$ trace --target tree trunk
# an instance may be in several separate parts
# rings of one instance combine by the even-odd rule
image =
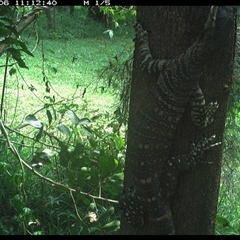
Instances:
[[[202,165],[195,170],[182,172],[178,177],[177,188],[170,202],[176,234],[214,234],[221,165],[222,149],[220,147],[212,149],[205,155],[205,162],[213,162],[213,165]],[[235,29],[232,30],[225,44],[217,53],[213,55],[211,60],[204,70],[200,85],[207,103],[211,101],[218,101],[219,107],[214,116],[214,122],[204,129],[200,130],[192,123],[190,115],[190,104],[186,105],[186,110],[179,123],[173,139],[170,156],[176,156],[190,152],[190,142],[199,142],[204,136],[208,137],[216,133],[217,141],[222,141],[226,116],[228,98],[232,82],[233,65],[235,41]],[[153,58],[170,59],[174,59],[186,50],[189,46],[195,42],[207,19],[211,7],[208,6],[145,6],[143,7],[137,7],[137,19],[149,33],[149,40],[150,48]],[[142,72],[139,68],[135,53],[134,57],[133,72],[130,101],[129,126],[135,123],[132,121],[135,111],[140,108],[146,95],[151,87],[156,83],[157,75],[151,75]],[[140,229],[133,229],[122,216],[120,234],[148,234],[152,233],[151,227],[147,224]],[[128,165],[128,148],[127,153],[125,171],[124,190],[133,185],[132,179]]]
[[[53,24],[52,20],[51,13],[50,9],[46,9],[45,11],[47,18],[48,25],[48,29],[53,29]]]
[[[70,15],[74,15],[74,6],[69,6]]]
[[[53,10],[53,30],[56,31],[57,27],[56,14],[57,9],[56,11],[56,9],[58,8],[54,7]]]
[[[48,25],[48,29],[56,31],[57,26],[56,25],[56,7],[51,7],[53,8],[47,9],[45,11],[47,18]],[[53,19],[52,16],[52,12],[53,14]]]

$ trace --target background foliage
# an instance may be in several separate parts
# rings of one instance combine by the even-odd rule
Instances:
[[[218,211],[216,225],[216,234],[227,234],[236,235],[240,234],[240,212],[238,201],[239,203],[239,192],[240,194],[239,181],[240,172],[239,165],[239,142],[240,138],[239,131],[240,126],[239,111],[239,106],[240,100],[239,95],[240,87],[239,74],[240,76],[239,68],[240,52],[239,31],[239,27],[237,27],[237,37],[235,53],[235,57],[234,74],[233,83],[228,105],[228,112],[225,127],[224,145],[223,154],[222,167],[222,171],[218,204]],[[240,21],[239,17],[237,19],[237,26],[240,26]],[[238,9],[238,16],[239,16],[239,7]]]
[[[123,6],[89,8],[74,6],[73,13],[69,7],[56,7],[50,10],[50,19],[45,10],[20,35],[17,31],[33,10],[29,7],[0,7],[0,39],[1,103],[0,112],[1,116],[0,155],[0,203],[0,234],[21,234],[32,235],[55,234],[113,234],[119,227],[120,212],[116,203],[122,187],[126,142],[125,138],[131,77],[133,44],[133,36],[132,24],[135,20],[135,7]],[[217,234],[239,234],[239,168],[239,91],[239,39],[237,45],[234,83],[230,99],[225,135],[224,153],[216,231]],[[1,54],[1,47],[5,45],[9,46]]]
[[[114,112],[116,108],[116,96],[120,90],[121,83],[112,84],[111,81],[99,76],[114,58],[114,53],[119,62],[129,57],[128,49],[132,49],[131,41],[128,36],[132,28],[123,28],[114,30],[114,36],[111,40],[108,35],[104,34],[106,30],[104,23],[96,22],[88,17],[88,9],[83,7],[76,7],[71,17],[67,8],[57,8],[55,14],[55,29],[48,29],[49,22],[44,13],[19,36],[14,28],[8,27],[17,22],[21,23],[20,19],[32,9],[7,7],[2,13],[1,18],[1,29],[2,37],[1,44],[10,44],[1,59],[1,71],[4,76],[2,87],[1,116],[2,122],[1,126],[2,132],[0,140],[0,175],[1,181],[0,194],[2,206],[0,216],[0,233],[5,234],[110,234],[119,228],[119,213],[116,202],[122,187],[125,147],[124,129],[121,129]],[[14,34],[6,38],[10,33]]]

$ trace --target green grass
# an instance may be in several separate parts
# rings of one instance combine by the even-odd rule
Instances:
[[[86,93],[83,98],[92,104],[97,108],[103,108],[107,111],[113,103],[116,102],[116,93],[121,89],[116,89],[106,88],[107,84],[106,79],[100,79],[98,74],[102,68],[108,66],[111,61],[113,61],[115,56],[121,59],[127,59],[132,53],[133,43],[130,37],[117,35],[111,39],[107,36],[103,34],[105,28],[103,24],[93,21],[93,20],[81,17],[85,10],[81,8],[76,10],[75,14],[73,18],[69,18],[68,13],[62,11],[57,14],[58,27],[56,32],[50,31],[46,31],[46,18],[43,14],[38,20],[37,26],[38,30],[38,43],[36,46],[36,38],[33,37],[33,29],[31,25],[23,34],[22,39],[26,41],[29,50],[34,49],[33,53],[34,57],[27,56],[24,60],[29,69],[19,69],[21,75],[7,76],[7,93],[5,105],[11,118],[16,111],[19,119],[14,122],[19,122],[28,114],[35,111],[43,105],[44,97],[54,95],[57,101],[65,97],[71,97],[76,90],[79,97],[83,92],[86,87]],[[77,23],[79,23],[82,32],[86,33],[84,36],[75,34],[78,30]],[[51,92],[47,94],[45,85],[48,80]],[[14,96],[19,95],[17,105],[18,109],[15,108]],[[4,65],[5,60],[2,56],[0,65]],[[0,68],[2,76],[5,68]],[[21,106],[26,106],[23,112]],[[72,37],[66,38],[70,33]],[[15,61],[10,60],[10,64]],[[108,91],[102,91],[103,88]],[[62,35],[66,37],[61,38]]]
[[[44,64],[45,70],[49,80],[53,84],[74,86],[79,85],[86,86],[90,85],[96,87],[99,80],[95,70],[101,69],[109,64],[109,62],[113,60],[114,56],[121,54],[121,57],[128,57],[132,52],[131,48],[132,44],[130,39],[123,37],[119,37],[111,40],[101,37],[100,38],[90,39],[76,39],[67,41],[55,40],[43,40],[43,45],[40,43],[34,54],[34,58],[28,57],[26,61],[27,66],[29,66],[29,70],[23,70],[24,75],[40,84],[43,80],[42,71],[43,62]]]
[[[131,52],[130,45],[131,39],[120,38],[113,40],[103,38],[99,39],[77,39],[65,42],[49,40],[44,40],[44,44],[43,49],[40,43],[34,53],[34,57],[27,56],[25,61],[29,69],[19,69],[21,75],[17,74],[12,76],[8,75],[7,79],[7,92],[5,100],[5,107],[11,119],[14,114],[19,119],[15,119],[15,123],[19,123],[25,116],[38,110],[46,101],[45,96],[55,96],[56,102],[66,97],[69,98],[77,91],[76,96],[81,97],[86,87],[86,92],[83,98],[91,105],[103,111],[109,111],[118,100],[116,93],[119,93],[120,89],[112,89],[106,87],[107,83],[105,79],[99,79],[97,71],[107,65],[116,55],[123,54],[123,50],[129,48],[125,53],[126,58]],[[50,81],[50,93],[46,93],[46,81]],[[105,86],[106,91],[102,92],[102,86]],[[72,63],[73,57],[78,58]],[[42,58],[42,52],[44,52],[44,58]],[[45,73],[43,76],[43,68]],[[25,106],[23,111],[21,108]],[[43,80],[45,75],[45,82]],[[2,73],[3,76],[3,68]]]

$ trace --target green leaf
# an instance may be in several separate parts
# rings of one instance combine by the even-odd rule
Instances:
[[[73,124],[78,124],[80,120],[76,114],[72,111],[71,110],[67,110],[65,114],[66,114],[66,116],[70,119]]]
[[[119,150],[120,150],[125,146],[125,142],[124,142],[123,138],[122,138],[117,135],[113,134],[109,137],[114,141],[115,147]]]
[[[19,67],[28,69],[28,68],[23,60],[22,61],[20,50],[12,48],[9,48],[5,51],[8,52],[9,52],[13,58],[15,60],[16,60],[19,66]]]
[[[57,114],[55,109],[52,105],[51,107],[53,112],[54,119],[56,122],[57,118]],[[55,97],[54,100],[55,102]]]
[[[90,176],[91,176],[90,180],[89,180],[91,185],[95,186],[98,185],[99,181],[99,175],[98,177],[99,174],[98,170],[96,168],[92,167],[90,171]]]
[[[114,212],[114,207],[112,206],[111,205],[108,209],[99,216],[98,221],[107,220],[108,220],[108,219]]]
[[[74,224],[72,228],[71,229],[71,235],[80,235],[80,234],[82,231],[82,221],[79,220],[81,219],[77,219]]]
[[[112,39],[114,34],[113,35],[113,31],[110,29],[107,30],[102,33],[105,34],[109,33],[108,34],[110,39]]]
[[[96,202],[93,202],[92,204],[91,202],[88,208],[90,208],[87,210],[91,211],[95,211],[97,208]]]
[[[92,137],[93,136],[93,132],[90,128],[83,125],[82,128],[83,129],[86,136]]]
[[[105,154],[100,156],[99,157],[97,161],[97,165],[101,171],[103,177],[107,177],[112,173],[116,166],[116,164],[114,160],[114,157],[110,155],[109,157],[107,154]]]
[[[68,148],[64,143],[60,142],[59,141],[59,145],[61,149],[59,153],[59,159],[60,163],[63,167],[67,167],[70,159],[70,154],[68,150]]]
[[[118,22],[115,21],[114,24],[115,28],[118,28],[119,26]]]
[[[9,26],[10,25],[5,25],[5,29],[6,28],[10,30],[10,32],[14,33],[14,34],[17,38],[19,35],[15,27]]]
[[[2,6],[0,9],[0,16],[6,16],[13,12],[12,10],[13,9],[6,6]],[[6,18],[9,19],[10,21],[10,18]]]
[[[90,144],[93,149],[95,149],[98,145],[98,140],[92,137],[88,139]]]
[[[19,67],[28,69],[28,68],[25,63],[21,58],[15,58],[13,57],[17,62],[19,66]]]
[[[35,152],[35,156],[38,158],[43,159],[47,159],[48,162],[49,160],[49,159],[56,155],[56,152],[51,150],[52,149],[44,148],[38,148]]]
[[[21,47],[21,49],[16,49],[14,50],[20,51],[22,50],[23,51],[29,55],[33,57],[34,56],[27,48],[26,44],[20,40],[16,38],[10,37],[6,37],[8,38],[4,38],[6,39],[2,41],[3,44],[7,44],[9,45],[14,44]]]
[[[43,126],[42,126],[39,131],[39,132],[36,136],[35,138],[37,142],[38,141],[39,141],[42,136],[43,132]]]
[[[55,54],[55,51],[51,49],[47,48],[45,50],[53,54]]]
[[[11,32],[9,30],[2,27],[0,29],[0,36],[1,40],[0,38],[1,45],[2,43],[3,45],[6,38],[6,36],[8,36]]]
[[[21,51],[18,49],[16,49],[11,47],[6,50],[11,54],[13,55],[11,56],[17,57],[21,57]]]
[[[109,32],[109,30],[107,30],[102,33],[105,34]]]
[[[79,120],[78,124],[81,125],[89,125],[87,124],[91,123],[90,119],[88,118],[83,118]]]
[[[122,186],[122,181],[118,181],[120,180],[109,178],[106,182],[102,184],[102,188],[106,191],[110,193],[110,194],[114,196],[118,196],[121,193],[123,185]]]
[[[44,90],[48,93],[50,93],[49,81],[46,81],[45,84],[46,88],[45,89],[47,90]]]
[[[48,118],[48,122],[50,126],[51,125],[53,117],[52,119],[52,114],[51,113],[47,108],[46,113]]]
[[[83,225],[81,231],[81,235],[89,235],[89,228],[85,225]]]
[[[13,20],[6,17],[0,17],[0,21],[2,21],[1,24],[1,28],[2,26],[5,27],[10,25],[14,25],[14,24]],[[5,24],[8,23],[8,25]],[[0,11],[1,13],[1,9]]]
[[[230,224],[229,220],[223,217],[219,216],[217,216],[216,219],[218,223],[219,224],[225,227],[228,226],[230,226]]]
[[[124,177],[124,173],[122,172],[118,173],[117,173],[112,176],[112,178],[120,180],[122,182]]]
[[[32,213],[30,208],[24,207],[22,211],[23,213],[24,219],[28,224],[32,219]]]
[[[77,178],[75,179],[74,184],[71,185],[75,188],[81,188],[85,185],[86,173],[87,172],[79,171],[78,174]],[[76,169],[77,168],[73,169],[76,170]]]
[[[16,73],[16,69],[15,68],[11,68],[9,71],[10,76],[11,76]]]
[[[103,116],[104,115],[100,113],[96,115],[91,118],[92,121],[96,121],[97,120]]]
[[[100,227],[99,229],[99,223],[97,222],[92,222],[94,223],[90,223],[90,229],[89,227],[90,233],[90,235],[102,235],[102,231]]]
[[[37,118],[33,115],[31,114],[29,115],[25,118],[24,123],[29,124],[34,127],[39,129],[43,127],[43,125],[41,121],[37,120]]]
[[[116,220],[113,221],[104,225],[102,228],[108,231],[108,232],[112,232],[118,230],[120,227],[120,221]]]
[[[78,142],[75,146],[73,151],[71,153],[71,158],[78,158],[83,155],[84,151],[84,145],[82,143]]]
[[[69,128],[65,125],[61,123],[60,122],[57,126],[57,129],[62,133],[69,136],[71,132]]]
[[[76,169],[80,169],[81,168],[89,165],[89,156],[82,156],[84,157],[79,157],[72,160],[72,168]]]
[[[56,67],[52,67],[51,70],[56,74],[58,70],[57,69]]]
[[[89,205],[90,204],[90,200],[84,195],[79,192],[76,193],[76,198],[77,200],[81,200],[85,205]]]

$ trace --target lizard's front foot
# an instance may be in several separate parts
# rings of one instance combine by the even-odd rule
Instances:
[[[147,31],[144,30],[142,26],[142,25],[137,22],[133,25],[133,26],[135,30],[136,34],[136,36],[135,40],[140,40],[142,38],[147,37],[148,34]]]
[[[216,136],[217,135],[212,135],[211,137],[207,138],[205,138],[196,144],[194,142],[192,145],[190,153],[191,156],[196,157],[200,156],[201,157],[204,152],[209,149],[212,148],[221,144],[221,142],[218,142],[214,143]]]

